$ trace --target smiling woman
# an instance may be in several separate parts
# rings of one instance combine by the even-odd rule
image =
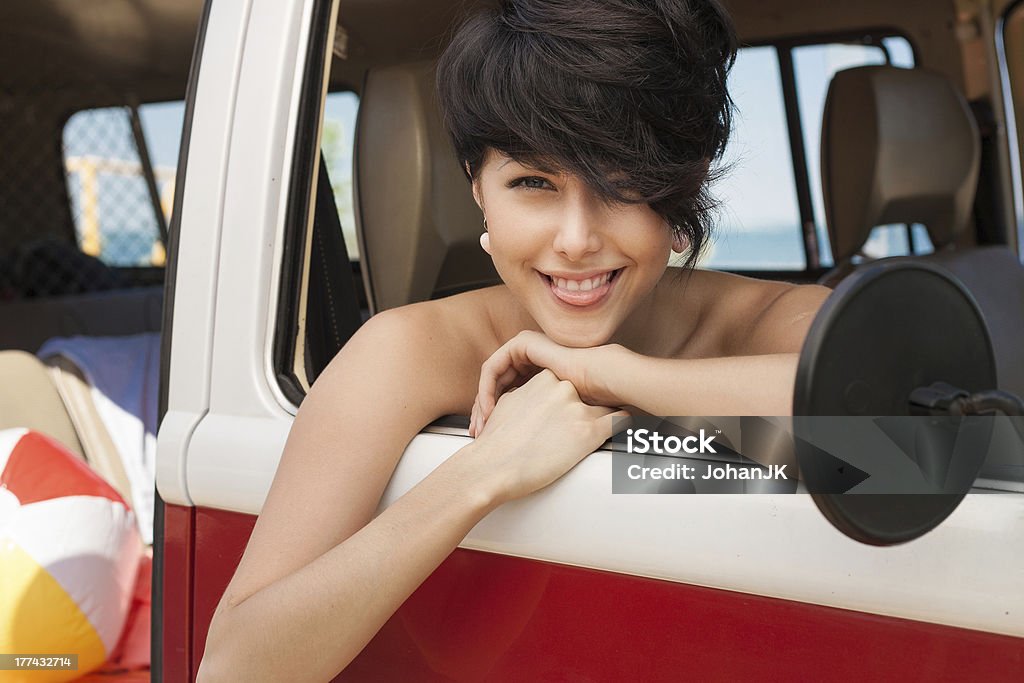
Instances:
[[[213,617],[199,678],[281,679],[294,677],[293,661],[307,662],[309,679],[327,679],[346,667],[390,616],[481,519],[500,505],[551,485],[610,436],[613,419],[639,411],[667,415],[778,415],[790,412],[797,351],[826,290],[693,270],[713,216],[708,184],[728,136],[731,106],[724,84],[737,47],[731,22],[716,0],[586,0],[560,1],[508,0],[471,18],[456,35],[438,66],[438,88],[446,123],[483,215],[481,242],[505,284],[385,311],[368,320],[315,382],[299,410],[272,485],[242,560]],[[472,414],[472,441],[374,519],[382,492],[408,442],[428,423],[450,414]],[[675,275],[666,270],[670,251],[684,255],[684,269]]]

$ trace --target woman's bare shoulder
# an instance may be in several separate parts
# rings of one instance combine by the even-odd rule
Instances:
[[[520,307],[504,284],[470,291],[418,305],[427,306],[456,331],[463,342],[471,347],[481,363],[509,338],[525,327],[518,312]]]
[[[683,278],[681,295],[687,298],[699,313],[701,325],[713,332],[723,355],[754,355],[768,353],[798,352],[812,320],[831,290],[818,285],[800,285],[786,282],[766,280],[717,271],[696,270]]]
[[[441,299],[415,303],[382,312],[372,317],[361,329],[361,333],[372,336],[376,342],[383,336],[400,335],[404,344],[414,344],[430,350],[469,351],[482,344],[493,343],[494,333],[493,313],[497,299],[502,298],[503,287],[493,287],[458,294]]]
[[[700,290],[705,291],[708,297],[716,304],[724,304],[731,300],[738,300],[741,305],[762,305],[784,296],[795,298],[805,297],[811,299],[826,297],[831,290],[817,284],[798,284],[782,281],[761,279],[727,272],[707,270],[695,270],[692,275]]]
[[[355,382],[395,384],[394,393],[409,398],[418,395],[433,402],[440,395],[446,396],[445,405],[435,407],[445,414],[462,412],[463,404],[472,405],[481,364],[499,344],[495,339],[490,312],[493,308],[495,292],[480,290],[386,310],[371,317],[342,349],[317,381],[319,391],[333,394],[351,389]]]

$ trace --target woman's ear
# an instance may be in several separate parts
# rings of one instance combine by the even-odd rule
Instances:
[[[471,188],[474,199],[477,205],[483,210],[480,190],[479,177],[475,178],[472,176],[468,162],[465,162],[464,167],[466,174],[471,180]]]

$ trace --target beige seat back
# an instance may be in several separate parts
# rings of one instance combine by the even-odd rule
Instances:
[[[356,222],[364,277],[372,313],[379,311],[499,282],[489,256],[479,246],[483,217],[472,197],[470,185],[456,160],[440,118],[435,91],[433,61],[370,69],[362,95],[356,127],[355,156]]]
[[[964,98],[943,75],[921,69],[904,69],[888,66],[867,66],[840,71],[833,77],[828,91],[822,125],[821,152],[822,184],[827,224],[836,268],[822,279],[824,284],[834,285],[852,270],[854,257],[859,255],[874,226],[902,223],[924,223],[936,251],[954,243],[968,226],[979,174],[980,142],[977,127]]]

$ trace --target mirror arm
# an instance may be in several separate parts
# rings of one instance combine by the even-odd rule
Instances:
[[[983,390],[972,394],[942,382],[936,382],[929,386],[915,389],[909,397],[911,415],[944,415],[959,416],[987,414],[997,411],[1009,417],[1022,442],[1024,442],[1024,419],[1013,419],[1024,416],[1024,400],[1014,394],[999,390]]]
[[[983,390],[972,394],[943,382],[936,382],[927,387],[921,387],[911,392],[909,399],[912,414],[925,415],[951,415],[956,416],[977,415],[998,411],[1010,417],[1024,416],[1024,400],[1009,392],[998,390]]]
[[[972,396],[966,391],[958,388],[944,382],[936,382],[926,387],[919,387],[911,392],[909,399],[910,415],[963,415],[962,407]]]

